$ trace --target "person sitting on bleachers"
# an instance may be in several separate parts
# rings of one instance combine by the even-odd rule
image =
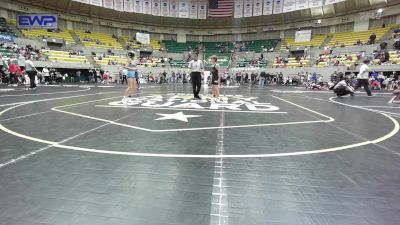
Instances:
[[[374,33],[372,33],[369,39],[369,44],[375,44],[376,36],[376,34]]]
[[[362,44],[361,40],[359,39],[358,38],[356,45],[361,46]]]

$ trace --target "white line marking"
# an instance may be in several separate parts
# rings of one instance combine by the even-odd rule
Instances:
[[[400,107],[388,106],[359,106],[357,107],[370,108],[400,108]]]
[[[12,120],[17,119],[28,117],[32,116],[39,115],[47,113],[52,112],[51,109],[50,111],[46,111],[42,112],[29,114],[21,116],[14,117],[1,120],[0,121],[0,122]]]
[[[46,150],[52,147],[55,147],[56,145],[57,144],[61,144],[69,141],[86,134],[99,129],[108,125],[110,125],[110,123],[106,123],[106,124],[101,125],[86,131],[85,131],[73,136],[58,142],[56,142],[56,144],[51,144],[45,147],[38,149],[40,150],[33,151],[27,154],[23,155],[19,157],[0,164],[0,168],[4,167],[8,165],[16,163],[33,155],[37,154]],[[138,112],[135,112],[122,117],[114,121],[116,121],[121,120],[130,116],[137,113]]]
[[[62,97],[46,99],[36,100],[21,102],[12,103],[0,105],[0,107],[3,106],[8,106],[23,105],[32,103],[43,102],[54,100],[66,99],[69,98],[80,97],[96,95],[104,94],[119,93],[121,92],[114,91],[112,92],[102,92],[90,94],[81,95],[71,96]]]
[[[327,118],[329,122],[333,122],[335,119],[331,117],[315,111],[311,109],[305,107],[294,103],[284,99],[280,98],[276,96],[272,95],[272,97],[273,97],[280,100],[293,105],[303,109],[309,111],[313,113],[321,116]]]
[[[214,176],[213,180],[212,203],[210,215],[210,225],[228,225],[227,215],[222,214],[227,211],[228,206],[227,197],[224,178],[223,173],[224,175],[224,170],[223,165],[224,163],[222,158],[216,158],[214,165]],[[216,155],[224,155],[224,126],[225,116],[224,112],[221,112],[220,121],[220,127],[223,127],[217,130],[217,134]],[[214,220],[214,217],[217,217],[217,220]]]
[[[337,97],[332,97],[328,99],[330,100],[330,101],[338,104],[346,106],[364,110],[373,112],[377,113],[386,114],[395,115],[399,116],[400,114],[400,113],[397,113],[385,111],[372,109],[365,107],[356,105],[352,105],[344,103],[339,102],[332,99],[334,99]]]
[[[46,95],[57,94],[73,93],[87,91],[91,90],[91,88],[86,88],[86,89],[74,91],[58,92],[45,93],[29,94],[12,95],[0,95],[0,97],[13,97],[30,96]]]
[[[250,113],[269,114],[287,114],[287,112],[281,112],[261,111],[248,111],[230,110],[231,111],[217,110],[199,109],[195,109],[175,108],[161,108],[155,107],[131,106],[119,106],[101,105],[95,105],[95,107],[110,108],[123,108],[146,109],[165,110],[185,111],[193,111],[216,112],[221,112],[240,113]]]
[[[293,156],[314,154],[331,152],[340,151],[344,150],[363,146],[371,144],[375,144],[388,139],[392,137],[398,133],[400,129],[400,126],[397,120],[390,116],[384,113],[379,113],[389,119],[394,125],[393,130],[388,133],[380,138],[374,140],[368,141],[347,145],[329,148],[313,150],[297,152],[280,153],[262,154],[234,155],[203,155],[189,154],[191,155],[183,154],[164,154],[152,153],[130,152],[114,151],[80,147],[57,144],[57,142],[54,142],[37,138],[19,133],[11,130],[5,127],[0,123],[0,129],[12,135],[25,139],[46,144],[53,145],[58,148],[78,151],[98,153],[104,154],[121,155],[136,156],[149,157],[172,158],[257,158],[278,157]],[[0,116],[6,112],[15,108],[19,106],[14,106],[4,110],[0,112]]]
[[[166,129],[156,130],[130,125],[119,123],[105,119],[94,117],[76,113],[69,112],[61,109],[60,108],[68,107],[72,105],[83,104],[99,101],[102,100],[94,100],[96,101],[91,101],[56,107],[52,108],[52,110],[72,115],[84,118],[107,122],[120,126],[144,131],[153,132],[173,132],[190,131],[205,130],[209,130],[220,129],[221,127],[216,126],[212,127],[188,128],[174,129]],[[271,126],[294,125],[303,124],[320,123],[324,123],[333,122],[334,118],[315,111],[299,105],[278,97],[272,96],[273,97],[285,102],[293,105],[300,108],[311,112],[326,118],[328,119],[326,120],[306,121],[292,122],[280,123],[276,123],[244,125],[240,125],[224,126],[222,128],[226,129],[240,128],[263,127]]]

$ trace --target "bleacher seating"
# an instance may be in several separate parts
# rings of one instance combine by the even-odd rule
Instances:
[[[139,49],[143,47],[144,48],[148,47],[152,49],[157,51],[162,48],[159,40],[151,38],[150,40],[150,44],[149,45],[145,45],[137,42],[131,38],[130,38],[127,36],[123,36],[121,37],[124,42],[133,49]]]
[[[150,42],[150,47],[154,50],[159,51],[157,50],[161,49],[161,45],[159,40],[155,39],[152,39],[151,37]]]
[[[124,56],[115,56],[107,55],[109,56],[105,56],[100,59],[98,58],[100,57],[94,57],[95,62],[100,65],[104,65],[119,64],[126,64],[127,62],[127,58]]]
[[[141,45],[141,44],[138,43],[134,40],[132,40],[134,39],[127,36],[122,36],[121,38],[126,44],[126,45],[131,47],[131,49],[140,49]]]
[[[389,51],[390,58],[389,61],[394,64],[400,64],[400,53],[399,51],[395,52],[397,51]]]
[[[205,53],[205,56],[206,66],[211,67],[209,66],[213,66],[212,65],[210,61],[210,57],[213,55],[216,55],[218,59],[217,63],[222,67],[226,68],[227,67],[230,65],[231,57],[231,53]]]
[[[318,60],[317,67],[325,67],[332,66],[338,63],[338,66],[344,66],[342,65],[349,67],[353,66],[356,63],[357,59],[357,54],[355,53],[351,53],[347,54],[343,54],[336,56],[324,55],[320,56],[320,59],[324,60],[322,61]]]
[[[0,48],[0,54],[2,57],[6,57],[8,58],[13,55],[15,55],[15,54],[11,49],[3,48],[1,45]]]
[[[165,45],[167,52],[172,53],[183,53],[184,51],[188,51],[196,49],[198,44],[197,42],[193,42],[179,43],[175,41],[169,40],[164,40]]]
[[[258,53],[262,51],[264,49],[262,48],[269,49],[273,48],[275,49],[279,41],[279,39],[270,39],[268,40],[258,40],[250,41],[250,42],[247,46],[247,50],[250,51],[258,52]]]
[[[281,61],[279,64],[276,60],[273,64],[273,67],[276,68],[295,68],[304,67],[308,64],[310,60],[302,58],[298,60],[295,59],[297,58],[292,57],[287,59],[287,62],[284,62],[284,60],[281,60]]]
[[[15,34],[13,30],[7,25],[7,22],[5,18],[0,18],[0,34],[5,35],[15,36]]]
[[[48,50],[44,49],[40,51],[47,57],[49,61],[54,62],[74,63],[87,63],[87,58],[84,56],[74,55],[70,55],[70,53],[66,51],[62,51]]]
[[[185,68],[187,65],[185,61],[183,60],[172,60],[170,61],[170,65],[171,67],[180,68]]]
[[[207,53],[229,53],[233,51],[234,51],[234,47],[232,42],[204,42],[203,44]]]
[[[310,41],[304,42],[294,42],[296,41],[292,38],[285,38],[285,41],[286,47],[290,48],[293,47],[320,47],[323,43],[327,37],[327,35],[316,35],[312,36]]]
[[[266,60],[260,60],[262,61],[256,60],[251,60],[247,59],[239,58],[236,63],[236,67],[266,67],[268,63],[268,61]]]
[[[376,34],[376,41],[377,41],[382,38],[382,37],[385,33],[389,31],[390,27],[385,27],[387,28],[373,28],[367,31],[359,32],[341,32],[332,34],[332,39],[330,40],[328,45],[337,47],[344,46],[351,46],[356,44],[359,39],[363,44],[367,43],[371,34],[374,33]]]
[[[84,46],[88,47],[103,48],[108,49],[112,48],[118,50],[122,50],[122,46],[121,45],[117,40],[116,38],[113,38],[111,34],[99,33],[94,32],[90,33],[87,33],[83,31],[75,31],[75,32],[80,39]]]
[[[389,51],[389,63],[392,64],[400,64],[400,52],[398,51]],[[380,59],[374,59],[372,63],[376,65],[381,64]]]
[[[22,33],[26,36],[32,38],[39,38],[37,37],[44,38],[55,38],[64,39],[66,42],[71,43],[75,43],[75,41],[71,35],[69,31],[60,30],[59,32],[49,32],[48,30],[44,29],[33,29],[31,30],[22,30]]]

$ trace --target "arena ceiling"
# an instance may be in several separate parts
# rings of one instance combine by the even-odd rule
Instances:
[[[138,24],[160,26],[178,28],[196,28],[200,29],[211,28],[238,28],[253,27],[276,24],[284,24],[323,18],[327,18],[346,15],[392,5],[400,4],[400,0],[349,0],[331,5],[309,9],[307,9],[280,14],[236,19],[232,18],[197,20],[179,18],[159,17],[142,14],[113,11],[113,10],[80,3],[69,0],[16,0],[15,2],[41,7],[52,10],[56,10],[60,12],[80,15],[94,18],[107,19],[111,21],[125,22],[129,22]]]

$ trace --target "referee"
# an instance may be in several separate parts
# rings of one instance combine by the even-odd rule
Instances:
[[[191,71],[191,82],[192,80],[194,98],[198,99],[202,99],[201,98],[199,95],[201,86],[202,73],[204,72],[204,66],[202,61],[198,59],[198,53],[194,53],[191,61],[190,61],[188,66]]]

